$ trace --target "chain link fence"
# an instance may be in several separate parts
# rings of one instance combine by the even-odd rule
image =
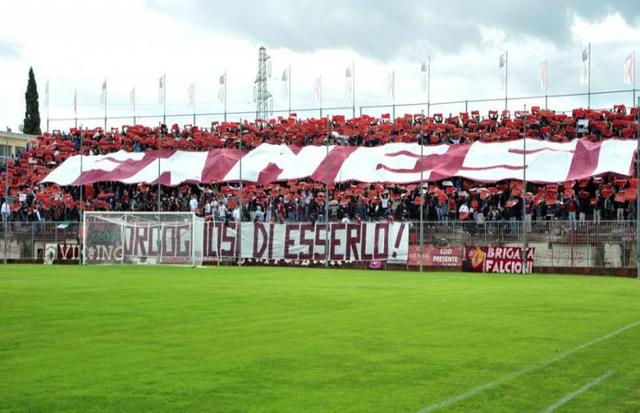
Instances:
[[[463,260],[464,248],[481,247],[521,247],[526,237],[527,247],[535,249],[534,268],[574,268],[578,272],[585,272],[578,269],[615,269],[636,268],[636,221],[559,221],[552,220],[531,222],[511,221],[465,222],[424,222],[424,231],[423,246],[430,253],[433,248],[451,250],[445,254],[460,255],[458,259]],[[410,248],[414,249],[414,254],[419,254],[420,244],[419,224],[413,227],[410,239]],[[437,262],[423,260],[423,265],[439,267]],[[423,256],[430,256],[422,251]]]

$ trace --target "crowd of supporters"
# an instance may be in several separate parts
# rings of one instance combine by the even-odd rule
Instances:
[[[190,125],[181,128],[177,125],[152,128],[136,125],[105,131],[101,129],[71,129],[68,133],[56,131],[39,136],[11,160],[1,169],[0,186],[5,194],[5,178],[9,183],[9,192],[0,209],[4,221],[74,221],[79,219],[81,210],[156,211],[159,206],[162,211],[193,211],[210,219],[244,221],[296,222],[301,221],[417,220],[421,209],[425,221],[517,221],[523,218],[534,220],[566,219],[571,221],[635,219],[636,179],[607,176],[550,185],[527,184],[526,189],[517,181],[482,184],[459,178],[417,185],[341,183],[329,186],[327,195],[323,184],[306,180],[283,182],[266,185],[210,184],[161,187],[159,203],[157,186],[98,183],[81,187],[64,187],[39,183],[49,172],[69,157],[78,154],[104,154],[122,150],[138,152],[159,149],[203,150],[222,148],[252,149],[264,142],[302,146],[328,144],[374,146],[392,142],[420,142],[426,145],[443,144],[467,144],[478,140],[487,142],[519,139],[526,137],[561,142],[581,137],[594,141],[613,138],[635,139],[638,128],[636,107],[628,110],[621,104],[610,110],[574,110],[571,116],[534,107],[530,112],[500,113],[491,110],[485,119],[476,111],[445,117],[436,113],[432,117],[409,115],[393,120],[387,114],[377,119],[365,115],[351,120],[340,116],[321,119],[298,120],[295,116],[251,123],[215,122],[207,130]]]

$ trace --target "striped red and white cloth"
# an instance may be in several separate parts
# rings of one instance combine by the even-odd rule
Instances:
[[[77,185],[111,181],[127,183],[157,183],[159,172],[162,185],[174,186],[184,183],[246,182],[262,184],[306,178],[321,182],[337,182],[354,181],[365,182],[412,183],[420,181],[421,170],[425,181],[436,181],[456,176],[480,182],[494,182],[508,179],[523,180],[523,139],[514,141],[490,143],[476,142],[469,145],[444,145],[424,146],[421,160],[420,145],[411,143],[392,143],[376,147],[338,146],[316,146],[294,147],[281,145],[263,144],[248,152],[231,149],[219,149],[202,152],[167,150],[134,153],[121,151],[105,155],[83,156],[81,163],[79,155],[70,157],[41,181],[65,185]],[[596,143],[581,138],[564,144],[533,139],[526,139],[526,177],[528,181],[538,183],[556,183],[608,174],[631,176],[636,141],[611,139]]]

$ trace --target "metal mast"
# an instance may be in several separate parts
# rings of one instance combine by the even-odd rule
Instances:
[[[265,47],[259,47],[259,58],[258,71],[255,82],[254,89],[254,98],[256,102],[256,119],[266,119],[270,117],[273,109],[273,103],[272,96],[268,90],[268,79],[271,75],[271,70],[270,57],[267,53]]]

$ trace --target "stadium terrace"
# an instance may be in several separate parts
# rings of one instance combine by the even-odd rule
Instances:
[[[208,129],[190,125],[152,128],[138,125],[105,131],[101,129],[56,131],[38,136],[8,164],[11,203],[8,221],[78,220],[81,211],[108,210],[152,211],[158,208],[157,176],[136,184],[106,181],[88,171],[78,187],[43,182],[76,156],[125,156],[137,159],[163,158],[176,151],[217,151],[218,155],[209,158],[213,171],[231,171],[240,157],[260,152],[261,148],[285,145],[296,155],[315,146],[322,153],[315,172],[297,179],[278,179],[281,169],[274,163],[267,162],[257,175],[240,185],[238,173],[224,182],[224,174],[195,183],[173,183],[161,174],[161,186],[160,207],[162,211],[193,211],[208,219],[280,222],[323,221],[409,220],[417,218],[420,206],[428,220],[498,220],[520,219],[524,191],[527,211],[536,220],[560,218],[581,220],[616,219],[623,220],[634,216],[637,181],[628,165],[613,173],[609,170],[591,175],[596,169],[583,171],[581,176],[550,182],[528,183],[526,191],[520,179],[472,179],[483,175],[475,170],[464,176],[434,174],[421,192],[415,172],[409,182],[383,183],[378,178],[365,183],[355,179],[336,180],[325,195],[323,163],[325,147],[330,145],[337,161],[342,161],[359,148],[368,150],[401,144],[423,144],[429,154],[436,148],[468,148],[482,144],[509,145],[525,137],[533,143],[601,145],[610,141],[623,142],[634,138],[639,126],[633,121],[638,109],[617,105],[610,109],[593,110],[575,109],[570,116],[534,107],[528,112],[490,111],[485,118],[478,111],[445,117],[441,113],[430,117],[410,114],[392,120],[387,115],[377,118],[366,116],[350,119],[340,116],[329,118],[301,120],[294,116],[254,122],[213,122]],[[126,162],[109,173],[114,174],[128,170]],[[588,120],[588,128],[577,129],[578,121]],[[247,162],[245,172],[249,174],[253,162]],[[325,217],[325,203],[329,204],[329,216]],[[410,152],[416,157],[418,145]]]

